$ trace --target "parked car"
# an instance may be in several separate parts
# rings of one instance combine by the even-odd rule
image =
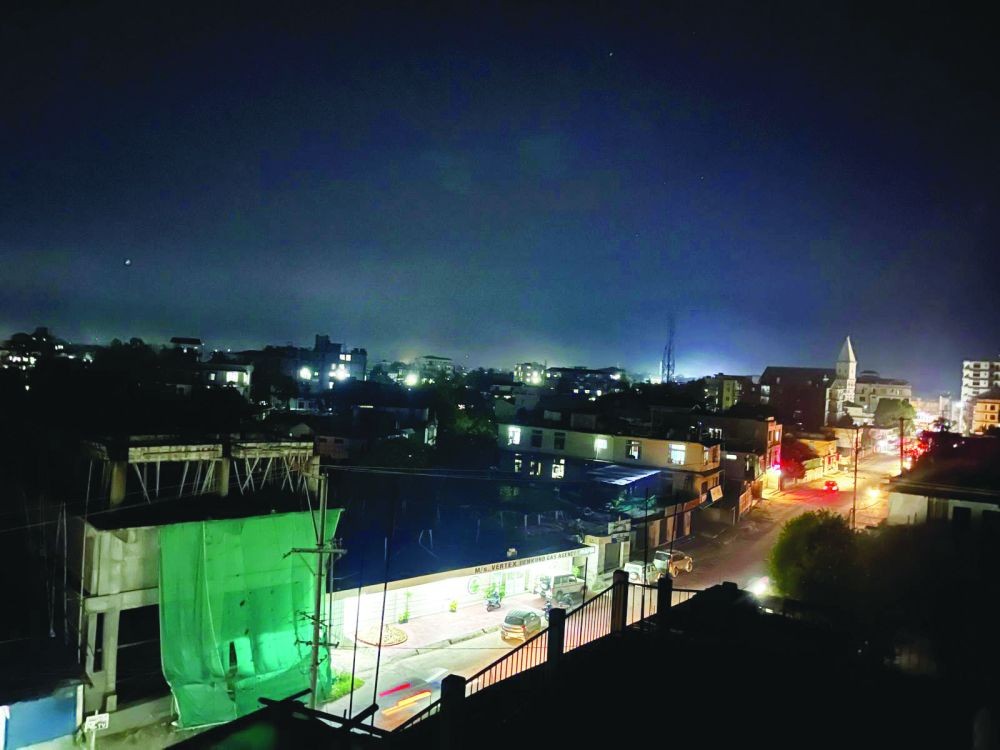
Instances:
[[[542,618],[538,613],[528,609],[515,609],[506,615],[500,630],[500,635],[503,640],[526,640],[542,629]]]
[[[839,492],[839,486],[837,482],[833,480],[827,480],[824,485],[824,491],[829,492]]]
[[[676,577],[681,571],[690,573],[693,569],[693,558],[682,551],[657,550],[654,555],[654,564],[659,571],[668,573],[672,577]]]
[[[629,581],[633,583],[643,583],[654,584],[658,579],[662,573],[653,562],[645,563],[642,561],[631,561],[625,564],[624,569],[629,575]]]

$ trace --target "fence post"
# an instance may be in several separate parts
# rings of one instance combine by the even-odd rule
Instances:
[[[464,729],[464,702],[466,695],[466,678],[459,675],[449,674],[441,682],[440,714],[439,721],[440,732],[438,750],[453,750],[463,745]]]
[[[628,597],[629,590],[628,575],[624,570],[615,570],[613,574],[611,618],[610,628],[612,633],[624,631],[627,623]]]
[[[552,608],[549,612],[548,632],[547,641],[547,662],[554,667],[558,662],[564,651],[565,645],[565,632],[566,610],[562,608]]]
[[[669,575],[665,574],[660,577],[657,582],[657,599],[656,622],[657,628],[666,632],[669,616],[669,611],[672,605],[673,581]]]

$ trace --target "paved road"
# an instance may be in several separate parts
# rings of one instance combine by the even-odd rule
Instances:
[[[743,588],[753,579],[766,574],[766,558],[784,522],[807,511],[825,508],[850,516],[853,492],[853,476],[845,472],[787,490],[764,501],[737,530],[729,535],[725,543],[703,543],[691,552],[696,561],[696,569],[690,574],[682,574],[676,585],[682,588],[703,588],[725,581],[733,581]],[[498,633],[491,632],[446,648],[393,659],[381,667],[378,688],[379,692],[415,678],[420,678],[439,670],[470,677],[512,648],[501,640]],[[877,456],[861,462],[858,473],[857,524],[859,528],[877,523],[886,516],[887,500],[884,496],[873,498],[866,491],[898,472],[898,458]],[[353,707],[354,714],[374,700],[372,660],[362,659],[369,663],[358,673],[367,683],[355,693]],[[426,701],[388,716],[379,713],[375,725],[390,729],[405,721],[426,705]],[[332,713],[343,714],[349,709],[346,697],[324,707]],[[825,479],[835,479],[841,490],[834,494],[823,491]],[[379,704],[388,703],[388,699],[378,699]]]
[[[747,520],[721,544],[701,543],[690,553],[695,557],[696,569],[690,574],[681,574],[675,585],[684,588],[703,588],[725,581],[733,581],[743,588],[753,579],[766,574],[766,558],[784,522],[805,512],[825,508],[850,517],[853,493],[853,475],[845,472],[789,489],[766,500],[749,514]],[[898,474],[898,459],[891,456],[875,456],[860,462],[858,474],[857,528],[876,524],[887,516],[887,499],[883,492],[877,497],[869,496],[869,488],[876,488],[889,477]],[[825,479],[833,479],[839,484],[840,492],[830,493],[822,490]]]

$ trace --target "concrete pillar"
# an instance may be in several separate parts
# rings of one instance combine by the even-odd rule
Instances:
[[[612,633],[624,631],[627,623],[628,599],[628,574],[622,570],[615,570],[613,574],[612,593],[611,628]]]
[[[548,664],[555,666],[558,662],[564,651],[565,641],[565,632],[566,610],[562,608],[552,608],[549,612],[547,650],[547,660]]]
[[[120,610],[115,609],[104,612],[104,628],[102,645],[104,666],[104,691],[105,695],[104,708],[105,712],[113,712],[117,710],[116,680],[117,670],[117,656],[119,637]]]
[[[214,462],[215,491],[220,497],[227,497],[229,492],[230,482],[230,460],[226,458]]]
[[[672,605],[673,581],[669,575],[663,575],[657,582],[657,601],[656,622],[657,628],[662,631],[666,631],[668,625],[669,615],[669,611]]]
[[[126,493],[128,460],[110,461],[110,471],[109,502],[111,506],[116,506],[121,504],[125,497]]]

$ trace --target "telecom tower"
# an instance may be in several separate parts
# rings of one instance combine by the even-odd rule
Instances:
[[[675,334],[675,318],[671,315],[669,319],[668,328],[668,339],[663,354],[660,365],[660,379],[661,383],[673,382],[675,378],[674,342]]]

